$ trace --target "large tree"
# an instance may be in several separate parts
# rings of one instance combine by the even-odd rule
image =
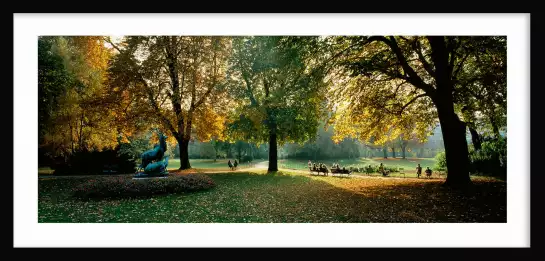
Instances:
[[[466,124],[460,119],[455,108],[455,93],[460,89],[466,88],[459,81],[463,71],[467,71],[467,57],[471,55],[480,56],[481,48],[473,48],[476,37],[456,37],[434,36],[423,37],[415,36],[408,37],[398,36],[371,36],[369,37],[334,37],[333,42],[342,49],[338,56],[341,57],[343,67],[352,73],[352,76],[358,76],[377,85],[383,84],[391,86],[410,86],[410,88],[392,87],[394,95],[385,95],[381,92],[377,96],[377,102],[382,103],[396,110],[392,112],[400,114],[411,104],[418,103],[420,99],[425,98],[431,101],[437,111],[443,134],[449,173],[446,184],[455,187],[464,187],[470,183],[469,173],[468,150],[466,139]]]
[[[286,142],[302,142],[315,138],[319,119],[322,114],[323,97],[320,91],[324,85],[322,79],[323,74],[314,65],[318,62],[314,59],[317,50],[315,45],[318,41],[316,37],[275,37],[277,36],[236,37],[233,42],[233,54],[230,64],[229,76],[232,93],[239,102],[230,127],[232,137],[253,142],[258,144],[266,142],[269,144],[269,171],[277,171],[278,144],[282,144]]]
[[[60,106],[59,102],[63,94],[70,86],[71,80],[71,76],[64,66],[62,57],[52,49],[56,43],[57,37],[38,37],[38,90],[39,136],[39,161],[42,162],[47,159],[43,157],[48,154],[52,154],[53,151],[48,151],[44,148],[48,145],[45,141],[45,136],[50,133],[55,125],[55,115]]]
[[[230,38],[226,37],[182,36],[137,36],[126,37],[122,43],[118,44],[109,41],[118,52],[110,69],[111,80],[110,84],[113,89],[120,93],[127,92],[129,102],[127,107],[135,111],[134,115],[150,115],[145,119],[159,125],[173,136],[179,144],[180,156],[180,169],[186,169],[190,168],[188,152],[188,145],[191,139],[196,138],[203,141],[208,141],[214,136],[220,135],[223,128],[228,97],[222,86],[225,76],[226,63],[230,50]]]
[[[104,46],[104,42],[101,37],[91,36],[65,37],[58,36],[54,37],[42,37],[38,38],[39,46],[39,81],[40,111],[40,147],[46,147],[53,156],[66,156],[77,151],[99,149],[116,146],[116,132],[111,127],[114,118],[102,108],[104,95],[107,91],[104,84],[108,62],[111,56],[110,51]]]

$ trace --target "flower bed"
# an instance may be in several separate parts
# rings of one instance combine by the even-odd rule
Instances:
[[[213,188],[215,184],[212,179],[205,175],[195,174],[188,174],[190,175],[176,176],[166,178],[152,179],[135,180],[125,177],[108,177],[91,179],[75,187],[72,192],[74,197],[83,199],[100,198],[123,198],[144,197],[163,194],[181,193],[199,191]]]

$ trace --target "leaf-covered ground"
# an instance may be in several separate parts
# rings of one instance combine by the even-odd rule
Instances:
[[[434,179],[406,179],[371,177],[353,178],[308,176],[304,174],[281,172],[267,174],[262,170],[254,173],[244,172],[208,174],[218,185],[211,190],[193,193],[161,196],[145,199],[104,200],[98,201],[81,201],[71,197],[71,188],[85,181],[87,177],[57,178],[40,178],[39,183],[39,222],[132,222],[136,223],[183,222],[201,223],[214,222],[256,222],[260,223],[281,222],[323,223],[328,222],[379,222],[383,223],[398,222],[506,222],[506,183],[495,179],[474,178],[472,187],[467,192],[457,192],[441,186],[444,180]]]

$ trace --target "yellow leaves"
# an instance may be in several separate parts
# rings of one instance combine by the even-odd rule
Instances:
[[[80,49],[84,55],[87,65],[95,69],[101,70],[105,70],[108,65],[108,61],[111,56],[110,50],[106,48],[102,36],[77,36],[72,38],[74,45]]]
[[[225,123],[226,119],[224,113],[214,111],[210,106],[202,108],[195,114],[194,125],[196,132],[197,139],[204,142],[209,141],[215,137],[220,140],[224,139],[223,135],[225,127]]]
[[[130,143],[130,141],[127,137],[126,135],[122,135],[121,140],[122,143]]]
[[[167,140],[166,138],[167,145],[172,146],[176,146],[177,142],[176,137],[173,135],[167,135]]]
[[[159,137],[158,132],[154,131],[153,131],[151,136],[149,140],[150,143],[153,144],[158,144],[159,142]]]

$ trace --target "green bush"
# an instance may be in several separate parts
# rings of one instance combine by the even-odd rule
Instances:
[[[110,174],[115,174],[134,173],[136,166],[136,164],[133,158],[128,154],[122,153],[119,146],[114,149],[111,149],[99,151],[78,151],[68,156],[66,160],[59,161],[51,167],[55,170],[53,175],[87,175]]]
[[[147,197],[155,195],[176,193],[191,192],[209,189],[216,186],[213,180],[207,176],[196,174],[188,174],[190,175],[179,176],[157,179],[151,179],[135,180],[124,177],[105,177],[89,180],[75,187],[72,192],[74,197],[82,199],[122,198],[126,198]]]
[[[487,138],[481,145],[481,150],[475,150],[470,147],[469,153],[470,173],[473,174],[489,175],[501,177],[505,177],[507,169],[507,145],[506,138],[494,139]],[[448,172],[447,168],[445,152],[441,152],[435,156],[436,164],[433,170]]]
[[[354,167],[350,166],[348,169],[352,171],[352,172],[367,173],[368,170],[373,173],[378,173],[379,171],[380,165],[374,165],[372,166],[358,166]],[[384,170],[386,171],[393,172],[399,172],[399,169],[396,167],[392,167],[384,166]]]
[[[398,172],[398,168],[396,167],[384,167],[384,169],[390,172]]]
[[[241,162],[242,163],[246,162],[250,162],[253,161],[253,157],[250,155],[246,155],[242,157]]]
[[[469,154],[470,166],[470,172],[474,174],[479,173],[479,174],[496,176],[501,177],[505,177],[507,170],[507,145],[506,138],[502,138],[498,139],[486,139],[481,145],[481,149],[477,150],[471,149]]]
[[[435,157],[436,162],[434,168],[434,170],[439,171],[445,171],[446,173],[447,169],[446,154],[445,152],[439,152]]]

